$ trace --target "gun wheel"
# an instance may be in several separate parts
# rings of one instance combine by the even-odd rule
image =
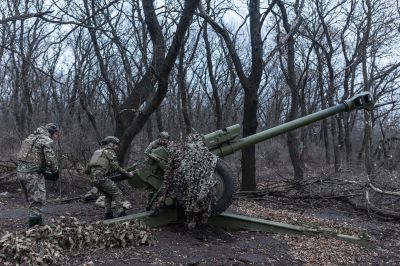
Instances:
[[[215,168],[214,175],[217,181],[216,188],[217,200],[211,212],[215,215],[220,213],[224,211],[228,208],[231,203],[233,197],[235,186],[233,177],[227,165],[219,158],[217,164]]]

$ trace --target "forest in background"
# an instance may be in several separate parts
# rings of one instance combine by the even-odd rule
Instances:
[[[282,165],[290,173],[290,182],[297,188],[303,188],[314,169],[327,169],[329,178],[355,171],[374,178],[389,190],[398,190],[397,161],[399,154],[399,139],[400,13],[400,3],[381,0],[353,0],[331,1],[320,0],[270,1],[153,1],[125,0],[103,1],[4,0],[0,4],[0,135],[2,151],[0,159],[4,162],[16,162],[15,155],[22,140],[37,127],[48,122],[57,122],[61,127],[61,137],[56,146],[64,169],[80,169],[104,136],[115,135],[121,139],[119,158],[125,165],[140,158],[148,142],[157,138],[159,131],[166,130],[176,139],[193,129],[203,134],[237,123],[242,125],[243,137],[334,105],[361,91],[370,91],[376,102],[373,112],[357,111],[340,114],[253,147],[246,148],[232,159],[243,191],[259,190],[258,179],[267,167],[276,169],[274,180]]]

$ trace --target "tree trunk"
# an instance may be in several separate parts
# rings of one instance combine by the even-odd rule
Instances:
[[[214,102],[214,112],[216,129],[220,129],[223,127],[221,102],[218,91],[218,86],[214,74],[212,56],[212,54],[208,37],[207,27],[207,23],[205,21],[204,26],[203,36],[205,44],[207,61],[207,65],[212,91],[213,98]],[[208,4],[207,8],[209,8],[209,6],[210,2],[206,3]]]
[[[365,161],[365,167],[367,174],[371,174],[374,170],[374,168],[373,164],[371,160],[371,143],[372,127],[371,116],[368,111],[364,111],[364,138],[363,145],[364,143]]]
[[[147,139],[148,143],[152,142],[155,139],[153,133],[153,127],[152,118],[150,117],[147,121],[146,125]]]
[[[257,118],[257,108],[258,102],[257,89],[250,89],[245,95],[244,103],[243,128],[243,137],[249,136],[255,134],[257,130],[258,125]],[[242,150],[242,159],[241,163],[242,171],[242,180],[241,189],[245,191],[249,191],[256,190],[256,181],[255,176],[256,172],[255,163],[255,144],[249,147]]]
[[[161,111],[162,107],[160,105],[160,107],[156,109],[155,114],[156,112],[156,119],[158,131],[161,132],[165,130],[165,128],[163,124],[162,116]]]
[[[179,57],[178,72],[177,76],[178,82],[178,89],[180,97],[182,109],[182,113],[184,124],[184,129],[185,127],[184,133],[188,135],[191,131],[192,127],[192,125],[189,112],[188,101],[187,89],[186,78],[186,72],[184,66],[184,55],[183,50],[185,49],[181,49]]]
[[[370,0],[365,0],[366,8],[366,26],[364,31],[361,45],[362,67],[363,81],[364,87],[364,91],[370,91],[370,82],[368,74],[367,57],[367,50],[371,27],[372,19],[372,8]],[[371,118],[370,114],[366,111],[364,111],[364,134],[362,146],[361,150],[362,150],[365,156],[364,159],[365,167],[367,174],[371,174],[373,170],[373,165],[372,165],[370,156],[371,152],[371,143],[372,125]]]
[[[288,114],[287,120],[291,121],[298,118],[299,114],[299,103],[300,96],[298,87],[296,74],[295,55],[295,40],[293,36],[288,36],[286,48],[287,50],[286,60],[287,66],[286,72],[282,65],[282,69],[285,73],[286,81],[290,89],[291,93],[291,103],[290,110]],[[298,138],[298,131],[292,131],[287,133],[287,142],[292,165],[293,165],[294,175],[294,181],[295,185],[299,186],[304,176],[304,163],[301,159],[300,148],[300,142]],[[289,34],[292,28],[289,22],[286,9],[283,3],[280,0],[276,2],[281,10],[283,21],[283,25],[287,34]]]
[[[327,107],[326,103],[324,90],[323,85],[323,71],[322,56],[318,48],[315,48],[317,56],[318,81],[317,84],[318,84],[319,92],[321,100],[321,106],[322,110],[326,109]],[[331,161],[330,154],[330,148],[329,139],[328,128],[328,124],[326,119],[325,119],[321,121],[321,136],[323,140],[324,144],[325,152],[325,161],[327,165],[330,165]]]

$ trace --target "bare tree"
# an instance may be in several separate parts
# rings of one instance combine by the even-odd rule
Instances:
[[[263,41],[261,35],[262,21],[260,11],[260,1],[256,0],[251,0],[248,5],[251,48],[251,69],[248,75],[246,75],[243,64],[235,48],[235,44],[226,29],[211,19],[203,9],[200,11],[202,16],[224,40],[227,47],[234,66],[244,91],[243,137],[255,134],[258,126],[257,116],[258,96],[258,91],[262,76],[262,70],[264,65],[263,58]],[[256,190],[255,169],[255,145],[242,149],[242,160],[241,164],[242,170],[242,181],[241,190]],[[275,4],[274,0],[270,5],[269,11]]]
[[[286,52],[286,70],[282,63],[281,65],[285,75],[286,81],[291,91],[291,105],[288,117],[289,122],[299,117],[299,106],[300,102],[299,83],[296,78],[295,53],[295,37],[289,33],[297,30],[299,25],[298,23],[293,25],[290,24],[286,8],[282,1],[278,0],[277,3],[282,15],[282,23],[287,35]],[[294,170],[294,181],[298,186],[303,179],[304,171],[304,163],[301,159],[301,151],[299,150],[300,144],[297,133],[292,131],[288,133],[288,138],[287,138],[290,157]],[[301,20],[300,14],[304,3],[304,1],[300,2],[302,3],[296,2],[295,7],[295,11],[298,17],[296,19]]]
[[[204,26],[203,37],[205,45],[207,64],[208,73],[211,86],[212,90],[212,98],[214,102],[214,106],[215,118],[216,129],[219,129],[223,127],[222,118],[222,112],[221,101],[219,96],[219,92],[218,88],[217,81],[214,74],[214,70],[213,64],[211,47],[210,42],[208,36],[207,22],[205,20],[204,22]],[[206,13],[210,13],[210,1],[207,1]]]
[[[144,13],[146,26],[150,35],[153,47],[153,57],[150,64],[141,78],[132,89],[128,89],[125,100],[119,102],[116,87],[108,72],[98,41],[97,33],[98,23],[94,15],[96,8],[94,2],[84,1],[87,14],[92,18],[87,22],[89,31],[101,72],[103,78],[111,97],[111,103],[113,107],[116,124],[115,133],[121,140],[121,148],[118,155],[122,161],[135,135],[139,133],[152,113],[157,109],[166,95],[168,88],[169,75],[182,45],[182,41],[189,26],[195,10],[199,2],[194,0],[186,0],[182,12],[180,20],[176,26],[176,30],[170,46],[168,50],[161,26],[157,18],[153,1],[142,1],[142,5]],[[132,84],[128,71],[128,76],[127,85]],[[153,93],[152,89],[157,83],[157,90]],[[151,94],[152,96],[145,106],[143,105]],[[125,70],[130,68],[129,64],[124,64]],[[114,35],[113,41],[116,39]]]
[[[388,28],[384,20],[391,16],[386,11],[392,9],[388,6],[384,6],[378,1],[365,0],[363,3],[363,9],[365,13],[365,27],[363,28],[359,54],[361,58],[363,85],[363,91],[371,91],[379,98],[384,93],[381,88],[382,83],[381,82],[383,77],[387,78],[390,74],[399,69],[400,63],[398,62],[390,63],[383,68],[378,68],[377,64],[381,56],[379,52],[384,42],[393,37],[392,33],[393,29],[390,25]],[[359,153],[359,158],[364,157],[365,168],[368,174],[372,173],[374,169],[373,164],[371,161],[373,122],[374,112],[370,113],[364,111],[364,135],[362,144]],[[380,90],[380,94],[376,92]]]

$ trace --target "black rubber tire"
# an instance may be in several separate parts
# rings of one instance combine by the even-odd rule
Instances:
[[[218,174],[222,181],[224,186],[223,187],[223,191],[222,195],[217,201],[212,210],[212,214],[215,215],[219,214],[226,210],[230,205],[232,200],[235,189],[235,184],[232,173],[231,172],[226,164],[220,159],[219,158],[215,168],[215,172]]]

